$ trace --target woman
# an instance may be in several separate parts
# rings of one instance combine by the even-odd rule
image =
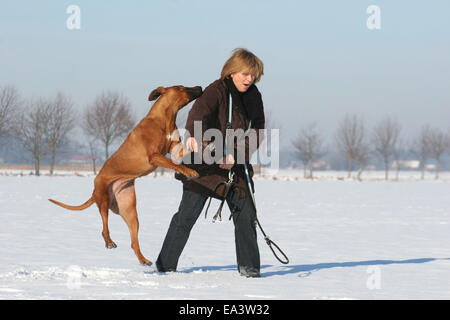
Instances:
[[[156,262],[157,269],[161,272],[176,271],[178,260],[187,241],[192,228],[203,209],[208,197],[212,197],[226,200],[232,214],[235,230],[235,241],[238,270],[241,275],[248,277],[260,277],[260,260],[256,232],[256,213],[252,199],[249,193],[243,164],[235,163],[235,158],[232,153],[225,155],[221,164],[198,164],[186,165],[199,173],[199,178],[188,180],[180,174],[175,177],[183,182],[183,195],[178,211],[172,219],[160,253]],[[250,51],[239,48],[234,50],[232,56],[227,60],[222,69],[221,78],[215,81],[206,88],[202,96],[197,99],[189,113],[185,128],[191,136],[186,142],[187,147],[195,153],[199,151],[199,145],[194,137],[194,121],[201,121],[202,134],[209,129],[219,129],[225,138],[227,127],[230,95],[232,100],[232,130],[240,129],[247,130],[251,122],[251,129],[264,129],[264,114],[262,98],[260,93],[255,85],[260,79],[263,74],[263,62]],[[234,178],[235,186],[225,195],[224,182],[228,180],[228,174],[229,170],[235,173]],[[251,178],[253,174],[252,166],[248,164],[251,155],[256,149],[251,150],[249,143],[245,143],[245,158]],[[256,148],[260,142],[258,136]]]

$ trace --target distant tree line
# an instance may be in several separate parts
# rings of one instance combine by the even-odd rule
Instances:
[[[95,169],[96,149],[93,144],[99,143],[104,147],[105,159],[109,157],[109,150],[112,144],[125,137],[135,125],[135,121],[129,99],[116,92],[109,92],[103,93],[96,97],[93,103],[87,105],[81,117],[75,111],[73,101],[63,93],[59,92],[53,97],[42,97],[26,100],[21,97],[17,89],[13,86],[2,86],[0,90],[0,138],[12,138],[18,141],[33,159],[35,175],[40,175],[41,160],[46,156],[50,156],[50,174],[53,174],[57,154],[61,147],[68,142],[69,135],[78,125],[82,128],[88,142]]]
[[[398,180],[400,157],[400,149],[408,149],[411,155],[418,158],[421,172],[421,178],[424,179],[425,169],[427,160],[432,159],[435,163],[435,179],[439,178],[441,158],[445,153],[450,152],[450,131],[446,133],[440,129],[426,125],[413,140],[406,142],[401,138],[401,125],[390,116],[386,116],[371,129],[368,128],[362,118],[356,115],[346,114],[340,122],[334,136],[333,143],[337,151],[347,159],[349,179],[356,163],[359,168],[356,179],[361,179],[361,175],[371,158],[377,158],[383,161],[386,181],[389,177],[389,168],[392,163],[396,173],[395,179]],[[320,160],[327,152],[324,142],[324,137],[320,132],[315,122],[300,129],[297,137],[291,141],[298,158],[303,163],[305,170],[304,174],[305,178],[313,178],[313,163]],[[309,168],[309,175],[306,169]]]
[[[97,145],[103,149],[104,159],[109,157],[112,146],[121,142],[136,124],[129,99],[120,93],[109,91],[98,94],[91,103],[87,104],[81,114],[75,112],[74,103],[69,97],[60,92],[51,97],[41,97],[30,99],[23,99],[15,86],[0,86],[0,140],[13,139],[19,143],[33,161],[35,174],[39,176],[41,163],[44,158],[50,162],[50,174],[53,174],[57,158],[68,145],[75,128],[80,128],[85,135],[84,140],[93,163],[93,168],[96,173]],[[297,158],[303,165],[305,178],[313,178],[314,163],[316,163],[329,153],[339,152],[346,160],[347,176],[351,177],[353,170],[357,168],[356,178],[361,180],[361,175],[371,161],[376,159],[382,162],[385,170],[385,179],[389,179],[389,168],[394,167],[397,180],[399,172],[400,151],[407,149],[410,155],[419,161],[422,180],[424,178],[427,161],[433,159],[435,166],[435,178],[438,179],[443,155],[450,152],[450,133],[428,125],[424,126],[414,139],[407,141],[401,137],[401,126],[393,117],[386,116],[370,129],[361,117],[354,114],[346,114],[340,121],[333,137],[331,147],[326,147],[324,134],[320,130],[316,122],[299,129],[298,134],[291,142]],[[279,128],[281,126],[275,121],[269,109],[266,113],[266,128]],[[184,120],[181,115],[179,121]]]

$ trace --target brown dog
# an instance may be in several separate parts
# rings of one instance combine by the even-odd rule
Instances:
[[[72,206],[50,199],[54,203],[69,210],[82,210],[87,208],[95,202],[99,209],[103,223],[103,229],[102,234],[107,248],[115,248],[116,244],[111,240],[108,227],[108,210],[111,209],[115,213],[121,215],[129,227],[131,238],[131,246],[141,264],[148,265],[153,264],[144,257],[140,251],[138,239],[138,223],[134,182],[136,178],[147,175],[159,166],[172,169],[190,178],[199,176],[197,172],[173,161],[165,156],[177,147],[181,150],[177,156],[181,157],[188,151],[180,145],[179,139],[174,139],[172,135],[177,129],[175,124],[177,112],[183,107],[202,94],[202,87],[191,87],[175,86],[169,88],[159,87],[151,92],[149,96],[149,101],[159,98],[145,118],[134,128],[120,147],[104,164],[94,181],[94,190],[91,198],[81,205],[77,206]]]

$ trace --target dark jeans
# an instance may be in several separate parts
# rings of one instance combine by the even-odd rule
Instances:
[[[258,277],[260,274],[260,259],[257,241],[256,226],[256,215],[252,200],[247,193],[245,198],[240,198],[238,194],[231,189],[226,199],[231,212],[234,208],[233,219],[235,230],[235,241],[238,270],[242,275],[250,277]],[[162,272],[171,271],[176,271],[178,260],[187,242],[191,230],[203,209],[208,197],[184,188],[181,202],[177,213],[173,216],[160,253],[156,262],[157,269]],[[210,210],[214,216],[215,210]]]

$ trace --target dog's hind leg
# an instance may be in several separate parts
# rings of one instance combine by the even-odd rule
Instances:
[[[134,180],[130,181],[119,180],[114,183],[113,188],[114,195],[117,202],[118,212],[122,217],[127,224],[130,232],[131,240],[131,246],[135,253],[140,263],[146,265],[152,265],[152,263],[141,254],[138,238],[139,221],[138,220],[136,208],[136,198],[134,184]]]
[[[100,205],[100,211],[102,219],[103,225],[102,235],[104,239],[106,248],[110,249],[115,248],[118,246],[114,243],[110,237],[110,235],[108,225],[108,210],[109,204],[108,206],[108,201],[103,201]]]
[[[141,253],[139,244],[138,237],[139,222],[137,216],[137,212],[135,208],[134,209],[130,208],[130,209],[122,213],[121,215],[127,224],[129,228],[131,239],[131,246],[135,253],[138,259],[141,264],[151,266],[152,262],[145,258]]]

